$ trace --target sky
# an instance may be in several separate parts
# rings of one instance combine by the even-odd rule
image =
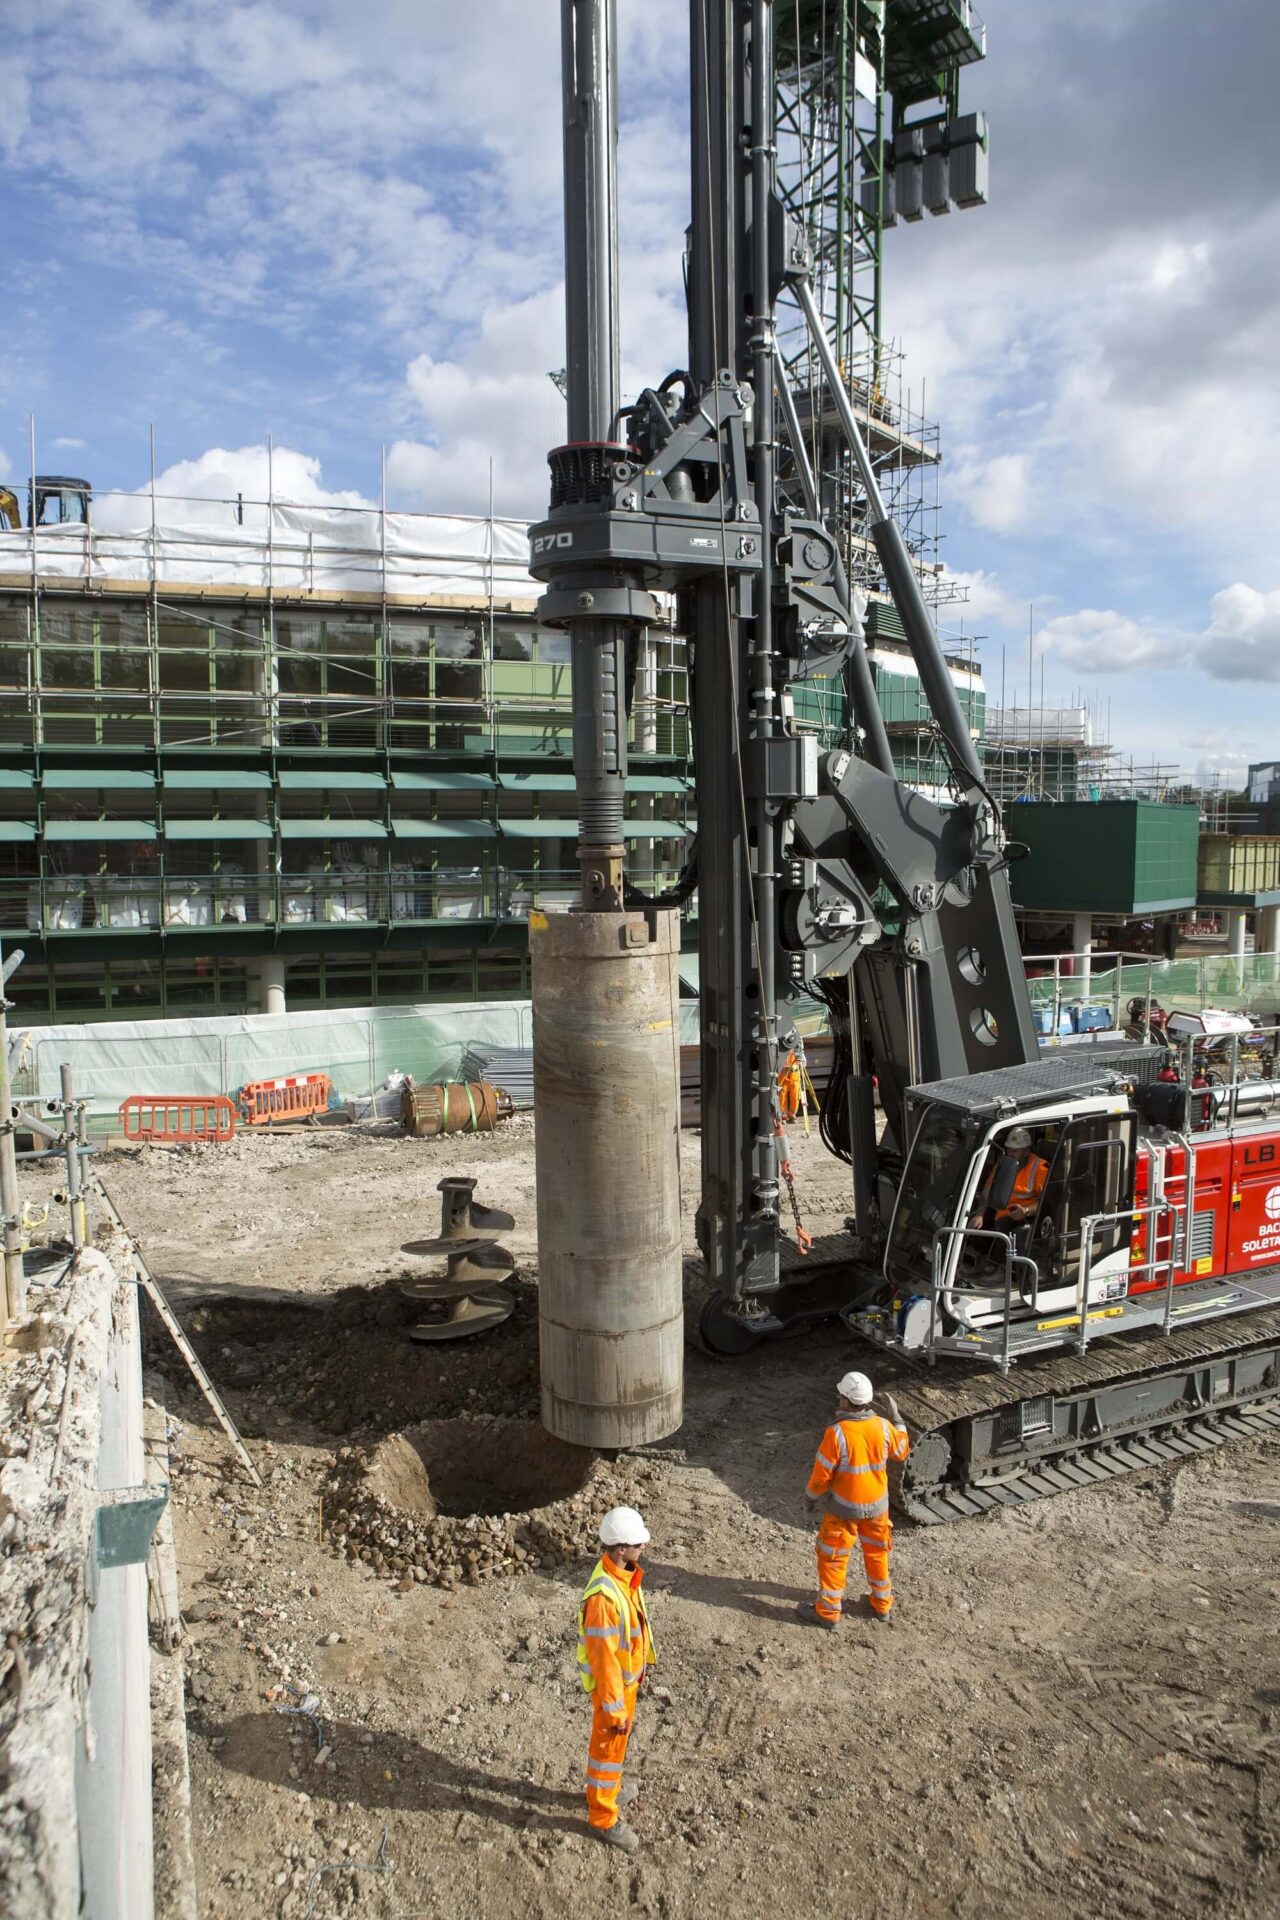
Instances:
[[[553,0],[366,0],[358,9],[334,0],[1,0],[0,141],[6,184],[0,207],[0,477],[26,475],[32,415],[39,469],[85,473],[99,489],[147,484],[153,425],[161,492],[263,497],[270,435],[277,497],[376,502],[383,482],[393,507],[485,512],[492,480],[497,512],[536,517],[545,507],[545,450],[561,436],[563,408],[547,372],[563,365],[558,8]],[[906,381],[941,425],[944,555],[970,591],[946,622],[980,634],[989,688],[1026,684],[1031,626],[1034,682],[1051,703],[1087,690],[1124,754],[1237,785],[1247,762],[1280,754],[1280,126],[1271,95],[1280,54],[1280,11],[1267,0],[984,0],[989,57],[964,75],[961,109],[986,111],[991,125],[990,205],[896,229],[886,237],[885,328],[905,354]],[[687,0],[620,0],[623,383],[629,392],[683,362],[682,242],[687,210]]]

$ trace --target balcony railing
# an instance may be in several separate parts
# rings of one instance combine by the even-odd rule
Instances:
[[[526,920],[531,909],[566,910],[578,898],[576,873],[524,874],[502,869],[394,867],[388,870],[358,869],[256,874],[228,869],[202,875],[50,875],[0,881],[0,925],[8,932],[58,933],[219,929],[481,920]],[[669,870],[637,869],[633,877],[646,891],[670,885],[676,876]]]

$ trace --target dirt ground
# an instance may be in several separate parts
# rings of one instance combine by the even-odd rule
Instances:
[[[456,1543],[413,1572],[426,1547],[391,1516],[381,1565],[361,1559],[349,1507],[360,1458],[401,1427],[446,1417],[537,1419],[532,1122],[521,1118],[490,1140],[431,1143],[365,1130],[104,1159],[99,1170],[157,1273],[164,1278],[268,1481],[252,1488],[162,1335],[152,1341],[148,1387],[171,1413],[174,1518],[187,1634],[188,1704],[200,1911],[205,1920],[551,1916],[624,1908],[644,1914],[967,1916],[1245,1916],[1280,1912],[1280,1683],[1276,1647],[1280,1449],[1274,1441],[1219,1450],[1166,1470],[951,1528],[899,1527],[893,1564],[900,1605],[890,1627],[871,1622],[860,1594],[836,1636],[799,1624],[794,1606],[813,1587],[812,1533],[801,1489],[854,1341],[832,1326],[729,1363],[689,1351],[686,1424],[672,1441],[592,1470],[532,1531],[498,1516],[475,1520],[472,1558]],[[588,1713],[573,1670],[575,1613],[597,1506],[615,1493],[637,1501],[653,1532],[647,1575],[662,1691],[642,1701],[630,1762],[643,1850],[631,1860],[607,1851],[585,1831],[581,1793]],[[396,1278],[421,1269],[397,1251],[437,1219],[436,1182],[444,1170],[475,1172],[479,1198],[515,1212],[519,1308],[498,1331],[451,1350],[409,1344]],[[840,1168],[812,1140],[795,1152],[808,1224],[837,1228],[844,1210]],[[685,1136],[686,1214],[691,1223],[698,1139]]]

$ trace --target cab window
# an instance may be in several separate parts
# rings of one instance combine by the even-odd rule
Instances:
[[[1130,1115],[1096,1115],[1082,1118],[1064,1130],[1061,1142],[1051,1164],[1040,1211],[1038,1232],[1069,1265],[1077,1259],[1085,1221],[1119,1212],[1123,1216],[1093,1231],[1089,1256],[1094,1263],[1129,1243],[1132,1221],[1134,1116]]]

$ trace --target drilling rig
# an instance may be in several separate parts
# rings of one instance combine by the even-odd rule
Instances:
[[[1280,1135],[1268,1118],[1280,1088],[1247,1082],[1199,1104],[1148,1045],[1040,1055],[1009,895],[1009,845],[902,532],[889,512],[814,290],[813,241],[778,189],[773,0],[690,0],[691,224],[687,243],[688,361],[623,406],[617,392],[615,0],[563,0],[568,443],[551,452],[551,510],[531,531],[531,571],[547,585],[539,617],[572,632],[575,773],[580,811],[581,907],[532,928],[544,1421],[565,1439],[623,1447],[670,1432],[680,1419],[679,1219],[670,1005],[675,913],[691,885],[698,893],[703,1131],[697,1230],[713,1293],[701,1322],[704,1344],[725,1355],[751,1350],[798,1323],[836,1315],[882,1350],[914,1442],[898,1501],[920,1520],[946,1520],[1082,1485],[1280,1423]],[[671,594],[690,649],[697,818],[696,864],[673,899],[643,900],[625,878],[621,826],[627,692],[635,637]],[[862,590],[850,584],[848,511],[829,517],[779,343],[779,310],[804,329],[824,393],[807,411],[839,431],[861,531],[905,635],[948,769],[948,801],[935,804],[897,776],[865,651]],[[787,1237],[789,1184],[777,1089],[786,996],[808,988],[836,1009],[841,1096],[835,1149],[851,1168],[848,1234],[809,1253]],[[825,754],[793,721],[792,688],[840,676],[854,721],[847,746]]]

